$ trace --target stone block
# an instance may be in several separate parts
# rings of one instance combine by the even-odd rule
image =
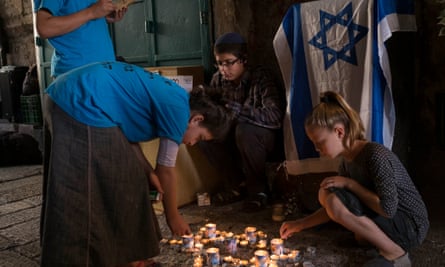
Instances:
[[[1,216],[0,219],[0,229],[5,229],[5,228],[20,224],[34,219],[39,219],[41,210],[40,206],[36,206],[36,207],[28,209],[23,210],[5,215]]]
[[[39,262],[27,258],[13,251],[0,251],[0,266],[5,267],[16,267],[20,266],[33,267],[37,267],[39,266]]]
[[[0,205],[0,216],[2,216],[1,218],[7,214],[13,213],[33,207],[34,205],[28,202],[24,201],[17,201],[19,202],[7,203],[3,205]]]
[[[13,246],[17,246],[26,244],[30,242],[34,242],[39,240],[39,230],[40,226],[39,219],[32,219],[32,220],[22,223],[14,225],[5,229],[0,230],[0,235],[3,236],[9,240]],[[1,263],[0,266],[4,266]]]

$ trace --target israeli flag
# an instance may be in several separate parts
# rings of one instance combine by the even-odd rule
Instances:
[[[273,43],[286,88],[288,106],[284,123],[286,154],[286,160],[300,160],[314,158],[319,156],[310,140],[306,136],[304,128],[304,119],[313,107],[319,103],[320,93],[329,90],[339,92],[354,109],[358,111],[364,124],[367,139],[383,144],[388,148],[392,148],[395,124],[395,112],[391,90],[391,74],[385,43],[395,31],[416,31],[416,25],[414,11],[414,0],[321,0],[292,5],[287,12],[275,36]]]

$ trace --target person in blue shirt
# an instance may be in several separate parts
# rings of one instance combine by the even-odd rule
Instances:
[[[125,7],[120,8],[110,0],[34,0],[33,7],[35,14],[35,25],[38,35],[49,42],[54,49],[51,61],[51,76],[54,78],[72,69],[94,62],[111,61],[115,61],[115,54],[107,23],[115,22],[121,20],[128,9]],[[44,128],[44,142],[43,178],[44,182],[43,193],[45,190],[45,185],[48,174],[49,155],[51,149],[49,141],[51,138],[45,123]]]
[[[63,1],[59,0],[34,0],[34,11],[36,14],[36,28],[39,35],[42,39],[47,39],[54,49],[51,64],[51,75],[55,77],[77,67],[94,62],[110,61],[115,60],[115,54],[107,23],[120,21],[128,9],[125,7],[120,8],[110,0],[67,0]]]
[[[59,76],[46,90],[45,110],[52,138],[52,145],[42,227],[42,247],[41,266],[137,266],[137,262],[156,256],[159,252],[160,231],[149,198],[149,191],[155,189],[161,193],[167,223],[173,235],[191,234],[190,228],[177,210],[177,198],[175,163],[180,144],[193,145],[199,141],[224,138],[230,127],[231,119],[223,107],[216,105],[212,100],[216,96],[211,96],[202,88],[195,88],[189,93],[172,81],[134,65],[116,61],[95,63],[78,68]],[[151,140],[159,137],[160,142],[155,168],[146,160],[138,143]]]

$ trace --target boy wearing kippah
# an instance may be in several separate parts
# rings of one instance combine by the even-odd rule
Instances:
[[[244,184],[247,195],[244,205],[245,211],[256,211],[262,209],[267,203],[270,192],[267,180],[265,167],[268,155],[277,151],[282,151],[281,134],[282,121],[285,108],[284,91],[278,87],[270,72],[265,68],[260,66],[252,68],[248,65],[247,44],[242,36],[237,33],[232,32],[219,36],[214,45],[214,54],[218,71],[213,75],[210,85],[214,89],[222,92],[223,96],[222,102],[235,118],[231,134],[223,143],[202,144],[201,147],[208,156],[211,162],[225,177],[225,189],[212,197],[213,204],[226,204],[240,200],[244,197],[240,184]]]

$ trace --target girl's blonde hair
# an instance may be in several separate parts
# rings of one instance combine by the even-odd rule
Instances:
[[[305,123],[305,127],[309,129],[313,127],[317,127],[326,128],[331,131],[334,130],[334,126],[339,123],[344,125],[345,129],[345,137],[343,140],[344,147],[348,149],[358,140],[365,140],[363,124],[357,112],[353,109],[352,109],[341,95],[332,91],[328,91],[321,94],[320,99],[320,103],[314,107],[310,114],[306,118]]]

